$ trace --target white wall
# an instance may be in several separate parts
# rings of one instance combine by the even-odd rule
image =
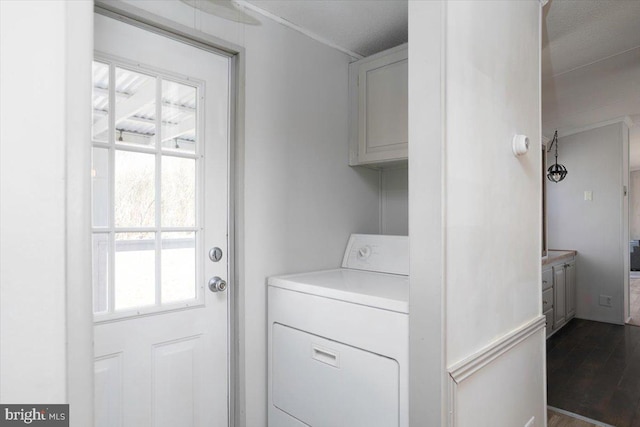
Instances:
[[[541,6],[538,1],[506,2],[451,1],[447,2],[410,2],[410,77],[409,206],[411,237],[411,313],[410,318],[411,422],[417,425],[441,425],[449,414],[437,411],[438,405],[448,411],[455,425],[466,426],[479,425],[524,426],[534,415],[537,426],[545,425],[544,341],[541,317],[540,252],[541,206],[540,151],[540,24]],[[449,380],[449,389],[444,387],[435,369],[453,372],[460,363],[475,364],[500,342],[522,336],[516,345],[457,385]],[[515,134],[526,134],[532,143],[528,155],[515,158],[510,144]]]
[[[456,426],[474,426],[484,425],[509,427],[513,426],[521,427],[535,415],[534,426],[541,427],[546,425],[546,410],[543,393],[546,395],[545,376],[546,357],[545,350],[545,334],[541,331],[526,340],[459,384],[456,389]],[[485,424],[477,420],[490,420],[490,424]],[[526,375],[530,372],[535,372],[535,375]]]
[[[580,128],[597,123],[630,115],[635,122],[640,118],[640,86],[637,82],[640,74],[640,46],[622,53],[568,72],[545,78],[543,89],[543,131],[545,136],[551,137],[555,129],[562,131]],[[640,127],[635,125],[631,135],[631,166],[640,169]]]
[[[442,108],[445,95],[443,85],[445,75],[442,62],[443,57],[445,24],[442,18],[446,8],[444,1],[409,1],[409,61],[408,65],[409,81],[409,132],[409,189],[410,266],[409,335],[409,426],[444,426],[448,415],[447,400],[447,375],[444,349],[445,335],[443,323],[445,308],[444,245],[443,195],[444,189],[442,161],[445,149],[445,129],[443,121],[445,114]]]
[[[536,1],[522,2],[449,2],[447,10],[447,51],[446,114],[447,140],[445,166],[447,312],[446,316],[447,356],[448,366],[457,363],[540,315],[540,193],[541,132],[540,113],[540,3]],[[540,420],[545,416],[544,406],[543,365],[541,360],[528,365],[521,359],[503,372],[503,376],[518,375],[529,386],[515,391],[506,386],[494,391],[496,399],[487,400],[482,414],[464,413],[463,408],[476,406],[460,401],[460,418],[469,420],[468,426],[488,424],[494,414],[508,407],[500,425],[524,425],[533,415]],[[527,156],[515,157],[510,144],[516,133],[530,137],[531,147]],[[488,389],[504,382],[488,375],[483,383]],[[533,358],[543,358],[542,351]]]
[[[87,229],[89,222],[89,149],[90,113],[92,37],[92,2],[35,1],[31,2],[0,2],[0,140],[0,401],[4,403],[71,403],[71,426],[87,426],[92,422],[92,395],[85,392],[92,389],[91,318],[88,258],[90,251]]]
[[[631,115],[630,117],[633,123],[629,130],[629,162],[630,168],[635,170],[640,169],[640,113],[635,115]]]
[[[640,71],[640,62],[638,58],[640,54],[640,45],[622,53],[568,72],[546,78],[543,87],[543,129],[546,136],[552,136],[555,129],[565,130],[576,129],[596,123],[621,117],[627,115],[640,114],[640,88],[636,81]]]
[[[381,233],[392,235],[408,235],[408,170],[405,166],[399,168],[383,169],[381,172],[380,197]]]
[[[66,400],[65,299],[65,233],[65,169],[64,165],[65,137],[64,81],[65,7],[61,2],[24,3],[2,2],[1,19],[2,87],[1,110],[2,118],[0,156],[1,213],[0,217],[2,282],[0,366],[2,378],[0,385],[2,403],[41,402],[62,403]],[[44,39],[33,28],[40,28],[49,35]],[[39,111],[47,114],[27,115],[24,111]],[[47,363],[42,363],[42,356],[47,354]]]
[[[629,198],[630,206],[630,240],[640,240],[640,170],[630,172],[629,192],[630,200]]]
[[[354,232],[377,233],[379,228],[379,177],[377,171],[348,167],[348,56],[259,15],[260,26],[238,24],[203,13],[179,2],[153,1],[131,1],[133,5],[246,48],[245,125],[244,165],[244,218],[243,241],[236,242],[244,252],[244,270],[238,289],[244,302],[243,313],[244,342],[240,344],[244,351],[245,414],[241,414],[241,425],[260,427],[266,425],[266,276],[339,266],[349,234]]]
[[[502,335],[540,314],[539,256],[540,240],[538,233],[541,220],[537,208],[540,198],[540,160],[539,45],[539,1],[510,3],[506,2],[482,3],[466,2],[450,2],[447,15],[447,152],[446,159],[447,281],[448,285],[447,318],[448,362],[453,363]],[[511,141],[514,134],[524,134],[530,137],[531,148],[528,155],[516,158],[511,151]],[[482,16],[492,17],[492,23],[506,22],[502,25],[485,26]]]
[[[623,241],[623,186],[626,180],[623,168],[624,154],[626,150],[624,133],[629,132],[625,123],[617,123],[559,138],[559,162],[568,168],[567,177],[559,183],[547,183],[549,249],[574,249],[578,251],[577,262],[577,317],[592,320],[615,323],[624,323],[623,298],[625,274],[623,258],[628,257],[628,243]],[[599,295],[613,296],[613,308],[599,305]],[[593,201],[584,201],[584,191],[593,191]],[[549,156],[549,164],[553,164],[554,158]]]

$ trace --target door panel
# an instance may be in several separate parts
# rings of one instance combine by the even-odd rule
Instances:
[[[122,427],[122,403],[123,399],[122,392],[122,353],[117,353],[96,359],[94,366],[95,374],[95,413],[96,422],[94,427]]]
[[[93,117],[93,207],[95,344],[96,426],[151,427],[219,427],[228,425],[228,292],[210,292],[206,284],[210,277],[228,278],[228,176],[230,59],[165,37],[101,15],[95,15],[95,45]],[[223,249],[222,259],[214,264],[206,254],[213,245]]]
[[[207,392],[198,374],[203,371],[203,366],[206,362],[203,352],[204,347],[201,335],[177,341],[155,344],[152,351],[153,369],[153,412],[154,426],[171,427],[179,425],[203,425],[198,422],[199,409],[197,397]]]

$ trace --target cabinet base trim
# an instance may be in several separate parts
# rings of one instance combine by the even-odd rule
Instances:
[[[547,408],[552,411],[589,423],[599,427],[616,427],[587,417],[577,414],[558,408],[548,405]]]

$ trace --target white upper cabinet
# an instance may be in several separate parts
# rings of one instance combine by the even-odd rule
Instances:
[[[400,46],[350,64],[350,165],[366,165],[381,166],[389,162],[406,161],[408,152],[408,53],[407,44]]]

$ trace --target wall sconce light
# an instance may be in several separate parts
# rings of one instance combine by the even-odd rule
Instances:
[[[568,172],[565,166],[558,163],[557,159],[558,157],[558,143],[557,130],[556,130],[552,141],[548,151],[549,152],[555,143],[556,150],[555,151],[555,163],[548,168],[547,173],[547,177],[551,182],[557,183],[563,180],[566,176]]]

